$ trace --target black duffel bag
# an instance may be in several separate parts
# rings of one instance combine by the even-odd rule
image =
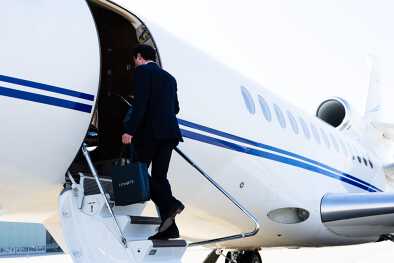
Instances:
[[[119,206],[123,206],[149,201],[150,197],[149,176],[148,169],[145,163],[137,162],[132,162],[129,158],[121,157],[125,155],[122,154],[120,159],[113,160],[110,171],[110,175],[112,178],[114,194],[115,204]]]

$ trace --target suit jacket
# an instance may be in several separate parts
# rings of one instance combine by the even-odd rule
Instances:
[[[152,140],[183,141],[176,116],[179,111],[179,104],[177,96],[177,84],[174,77],[154,63],[149,63],[137,67],[134,76],[135,98],[133,107],[133,111],[130,117],[124,124],[124,132],[134,136],[133,141],[137,144],[143,143]]]

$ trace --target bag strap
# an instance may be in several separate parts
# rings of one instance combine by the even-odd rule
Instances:
[[[124,143],[121,147],[120,154],[119,158],[115,160],[113,164],[116,166],[126,166],[131,163],[131,161],[129,157],[128,159],[127,152],[127,145],[124,145]]]
[[[128,146],[130,145],[124,144],[123,143],[121,147],[119,159],[129,159],[128,152],[129,154],[129,148]]]

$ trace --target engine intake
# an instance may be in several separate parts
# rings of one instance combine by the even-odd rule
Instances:
[[[325,122],[336,128],[340,130],[350,129],[351,125],[351,119],[352,114],[350,106],[347,101],[340,98],[330,98],[321,103],[316,112],[316,116]]]

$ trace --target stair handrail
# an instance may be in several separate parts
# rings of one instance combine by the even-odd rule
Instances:
[[[127,248],[127,240],[124,235],[119,225],[119,223],[109,203],[109,201],[107,197],[104,192],[102,185],[100,181],[96,170],[90,157],[89,153],[87,149],[87,144],[83,142],[82,149],[81,147],[84,156],[87,162],[93,176],[94,177],[100,191],[100,192],[104,199],[107,207],[113,219],[116,226],[117,231],[120,236],[122,245],[126,248]]]
[[[250,212],[243,206],[229,193],[224,189],[214,180],[206,173],[196,164],[182,151],[176,146],[175,151],[193,167],[211,183],[215,187],[231,201],[235,205],[253,222],[255,226],[253,230],[249,232],[237,234],[238,235],[232,235],[203,241],[188,243],[188,247],[194,246],[198,246],[221,242],[234,240],[246,238],[254,236],[259,232],[260,226],[257,220],[254,215]]]

